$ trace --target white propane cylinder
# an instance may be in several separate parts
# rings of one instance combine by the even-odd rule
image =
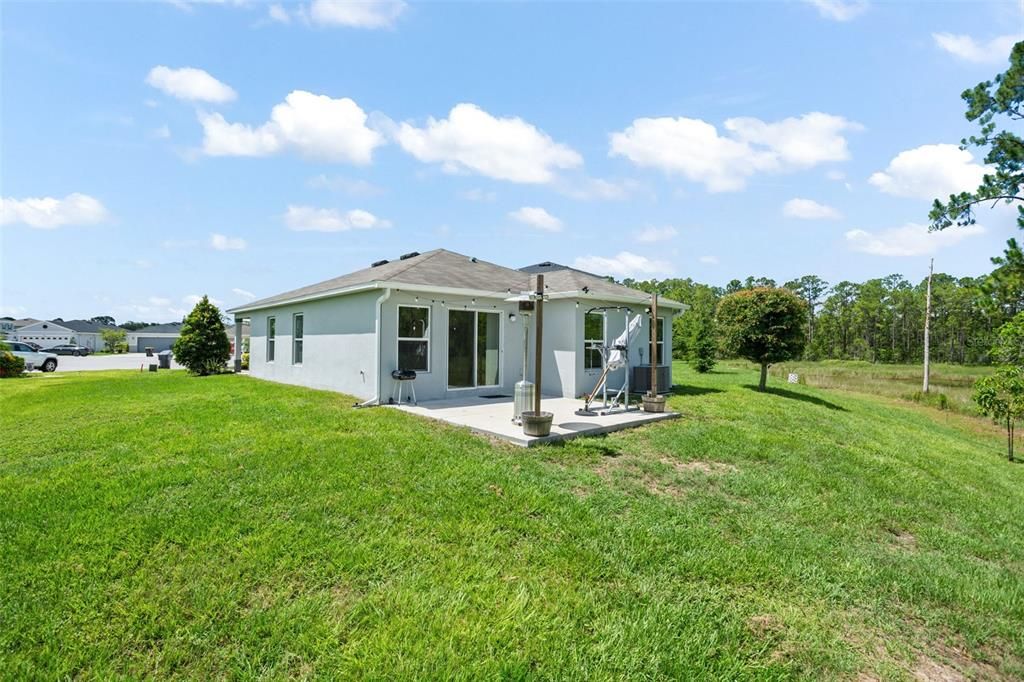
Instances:
[[[523,411],[529,411],[533,409],[535,384],[529,381],[521,380],[514,385],[514,409],[513,422],[518,424],[522,421],[521,416]]]

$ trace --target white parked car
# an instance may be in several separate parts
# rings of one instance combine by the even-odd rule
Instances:
[[[50,352],[38,351],[27,344],[13,341],[5,342],[14,356],[24,359],[26,366],[31,365],[36,369],[46,372],[52,372],[57,368],[58,360],[56,354]]]

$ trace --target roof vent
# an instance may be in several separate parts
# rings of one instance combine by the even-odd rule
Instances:
[[[420,253],[414,251],[400,256],[400,260],[406,260],[420,255]]]
[[[385,259],[371,263],[371,267],[378,267],[387,264],[389,261]]]
[[[545,261],[538,264],[541,267],[550,267],[554,265],[555,264],[549,261]]]
[[[475,257],[471,257],[470,259],[472,263],[477,263],[478,261],[479,260]]]

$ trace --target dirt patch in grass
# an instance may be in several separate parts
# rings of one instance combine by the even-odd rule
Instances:
[[[733,473],[739,470],[733,465],[725,463],[699,460],[686,462],[682,462],[665,457],[658,461],[673,468],[678,472],[684,473],[696,471],[707,474],[718,474]]]
[[[890,527],[886,529],[893,545],[909,550],[917,549],[917,544],[916,537],[908,531],[894,527]]]
[[[769,614],[760,614],[752,617],[747,620],[747,627],[751,633],[760,638],[764,638],[777,636],[783,631],[784,627],[776,617]]]

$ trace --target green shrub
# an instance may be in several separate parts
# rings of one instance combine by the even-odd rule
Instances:
[[[190,373],[201,376],[223,372],[230,357],[230,343],[225,329],[220,310],[204,295],[194,308],[184,319],[179,338],[175,342],[172,349],[175,360],[188,369]]]
[[[943,393],[931,392],[926,393],[922,391],[918,390],[906,396],[906,398],[914,402],[937,408],[941,410],[949,410],[950,404],[947,395]]]
[[[125,353],[129,352],[129,345],[126,341],[122,343],[117,343],[112,351],[115,353]]]
[[[0,350],[0,378],[8,378],[18,376],[24,373],[25,369],[25,362],[23,358],[16,356],[5,348]]]
[[[241,359],[241,369],[245,370],[249,370],[249,357],[250,357],[248,352],[243,352]]]

